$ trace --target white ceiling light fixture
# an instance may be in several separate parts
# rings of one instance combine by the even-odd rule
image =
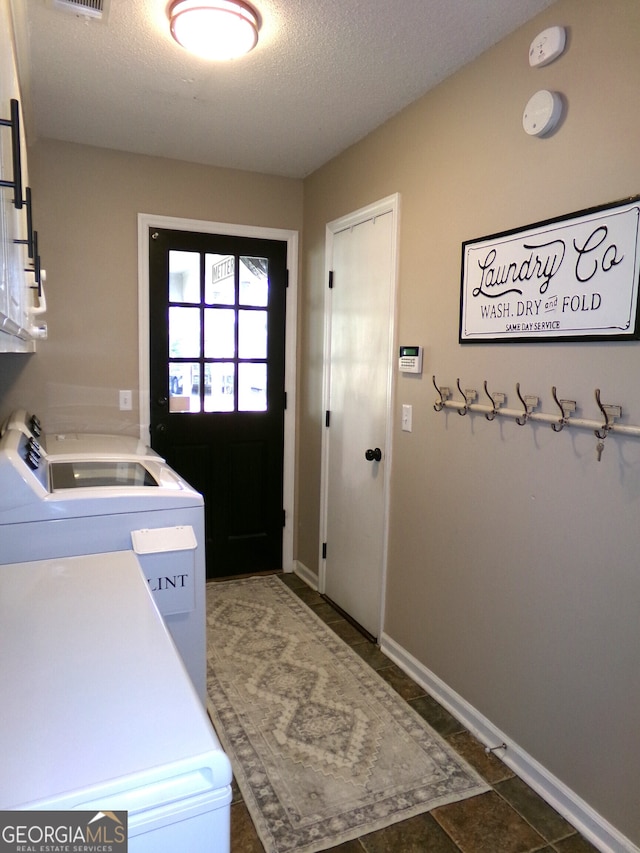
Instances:
[[[244,55],[254,48],[258,40],[259,19],[254,9],[242,0],[174,0],[169,7],[170,26],[172,35],[179,44],[192,53],[207,59],[228,60]]]

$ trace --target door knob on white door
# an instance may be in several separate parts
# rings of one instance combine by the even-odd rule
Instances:
[[[367,461],[381,461],[382,455],[380,448],[373,449],[367,449],[365,453],[365,457]]]

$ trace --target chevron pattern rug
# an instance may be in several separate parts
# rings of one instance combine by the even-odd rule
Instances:
[[[232,763],[236,780],[267,853],[314,853],[429,810],[488,790],[488,786],[398,694],[274,575],[212,584],[207,586],[208,690],[210,711],[218,736]]]

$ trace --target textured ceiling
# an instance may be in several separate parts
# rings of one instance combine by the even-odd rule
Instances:
[[[170,38],[166,13],[169,0],[111,0],[107,22],[99,22],[54,9],[48,0],[12,0],[17,22],[19,55],[30,137],[45,137],[201,163],[299,178],[304,177],[551,4],[552,0],[279,0],[254,0],[262,19],[259,44],[249,56],[227,63],[213,63],[190,56]]]

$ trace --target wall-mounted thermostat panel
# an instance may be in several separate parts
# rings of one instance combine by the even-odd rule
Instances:
[[[423,346],[400,346],[399,351],[399,370],[405,373],[422,374]]]

